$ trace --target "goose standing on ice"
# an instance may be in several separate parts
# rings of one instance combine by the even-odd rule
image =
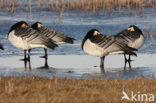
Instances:
[[[39,32],[40,34],[45,36],[49,38],[54,41],[57,45],[65,43],[73,44],[75,39],[70,37],[69,37],[63,33],[57,31],[44,26],[43,25],[41,22],[37,22],[35,23],[34,23],[31,27]],[[48,49],[44,48],[45,54],[46,55],[41,57],[45,58],[45,66],[49,67],[48,66],[47,61],[48,57],[47,50]]]
[[[133,48],[138,49],[143,45],[144,41],[144,38],[145,40],[142,30],[141,32],[141,28],[140,30],[137,26],[134,25],[132,25],[128,27],[129,28],[122,31],[115,35],[115,38],[124,42],[130,47]],[[126,55],[125,53],[124,56],[125,60],[125,64],[124,68],[126,68],[126,64],[128,61],[129,65],[129,68],[131,68],[131,60],[132,62],[131,58],[131,54],[129,54],[129,58],[127,60]]]
[[[87,53],[91,55],[100,57],[101,61],[100,62],[100,67],[103,68],[104,68],[104,60],[106,55],[113,54],[126,53],[124,54],[137,55],[132,51],[136,49],[129,47],[124,43],[120,41],[115,39],[115,38],[111,36],[103,35],[96,29],[92,29],[89,31],[88,32],[84,38],[82,42],[82,45],[81,46],[83,50]]]
[[[46,48],[55,49],[53,48],[57,47],[57,43],[56,45],[52,40],[48,38],[43,35],[41,35],[35,30],[29,27],[27,23],[25,21],[21,21],[17,23],[12,26],[8,34],[8,39],[11,43],[11,44],[20,49],[24,50],[24,59],[23,59],[26,63],[26,61],[30,61],[30,53],[31,49],[36,48]],[[28,51],[28,59],[27,56],[27,49]]]
[[[0,49],[3,50],[4,50],[3,46],[4,45],[0,44]]]

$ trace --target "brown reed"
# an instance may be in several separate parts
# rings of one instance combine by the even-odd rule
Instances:
[[[40,12],[41,3],[42,5],[42,0],[38,0],[38,9]]]
[[[50,7],[47,0],[44,0],[45,7],[46,6],[49,10]]]
[[[54,2],[54,0],[51,0],[50,3],[51,10],[54,11],[55,9],[53,4]]]
[[[11,3],[11,15],[13,16],[15,4],[15,1],[13,0]]]
[[[17,6],[21,6],[22,4],[21,0],[17,0]]]
[[[4,0],[0,0],[0,8],[3,8],[4,6]]]
[[[10,0],[6,0],[7,5],[8,4],[7,8],[7,12],[11,11],[10,10]]]
[[[41,6],[41,5],[45,5],[48,9],[49,8],[51,7],[52,11],[56,10],[58,12],[62,12],[62,11],[61,7],[65,5],[64,10],[80,10],[85,12],[87,11],[100,12],[98,11],[103,10],[105,13],[105,10],[109,10],[110,12],[112,11],[116,11],[120,12],[122,9],[123,8],[127,8],[130,13],[133,11],[131,11],[133,7],[137,7],[136,8],[138,12],[139,13],[143,13],[144,9],[144,7],[155,7],[156,5],[156,1],[154,0],[68,0],[65,2],[62,0],[38,0],[37,3],[39,11]],[[8,1],[11,1],[9,0],[0,0],[0,8],[3,8],[8,6],[9,5],[10,5]],[[15,5],[19,6],[23,6],[21,0],[15,0]],[[29,7],[29,4],[28,5]]]
[[[56,11],[60,12],[58,11],[60,11],[60,6],[59,8],[60,3],[59,5],[59,0],[56,0],[55,3],[55,7]]]
[[[150,36],[151,40],[152,44],[151,42],[152,46],[154,46],[154,39],[153,34],[154,33],[150,32]]]
[[[33,20],[32,13],[31,4],[31,0],[29,0],[29,9],[30,19],[30,23],[31,25]]]

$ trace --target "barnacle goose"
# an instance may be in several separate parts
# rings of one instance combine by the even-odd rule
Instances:
[[[4,50],[3,46],[4,45],[0,44],[0,49],[3,50]]]
[[[12,26],[8,33],[8,39],[11,43],[14,46],[20,49],[24,50],[24,59],[22,60],[26,61],[30,61],[30,53],[31,49],[36,48],[48,48],[53,49],[58,46],[56,45],[58,44],[56,44],[50,39],[43,35],[41,35],[35,30],[29,27],[27,23],[25,21],[21,21],[19,22],[18,22]],[[28,58],[27,58],[26,54],[27,56],[27,49],[28,51]]]
[[[75,39],[70,37],[69,37],[63,33],[57,31],[49,28],[50,27],[42,26],[44,25],[40,22],[35,22],[37,23],[34,23],[31,27],[36,30],[42,35],[44,35],[49,38],[53,40],[57,45],[64,43],[66,43],[73,44]],[[47,50],[48,49],[44,48],[45,54],[46,55],[41,57],[45,58],[46,63],[47,61],[47,57],[48,59],[47,54]]]
[[[113,54],[118,54],[123,53],[133,55],[137,55],[132,51],[136,49],[134,49],[130,47],[128,47],[125,43],[115,39],[113,36],[102,35],[99,31],[100,30],[95,29],[91,29],[86,35],[83,40],[81,46],[83,50],[87,53],[91,55],[100,57],[101,60],[100,65],[101,68],[104,68],[104,59],[106,55]]]
[[[144,39],[145,39],[142,31],[138,27],[134,25],[131,25],[128,27],[129,28],[122,31],[115,35],[115,38],[124,42],[130,47],[137,49],[138,49],[143,45],[144,41]],[[132,59],[131,61],[131,56],[129,53],[129,57],[127,60],[125,53],[124,55],[125,60],[125,64],[124,68],[126,68],[126,64],[128,61],[129,65],[129,68],[131,68],[131,63]]]

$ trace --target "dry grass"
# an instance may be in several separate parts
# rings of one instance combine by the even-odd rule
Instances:
[[[46,6],[47,8],[51,8],[52,11],[62,12],[62,8],[61,10],[62,6],[64,10],[77,10],[87,12],[85,11],[90,11],[97,12],[97,13],[101,10],[105,11],[106,10],[112,11],[116,11],[120,12],[122,8],[127,8],[127,9],[130,13],[132,12],[132,8],[135,7],[138,12],[138,13],[142,13],[144,11],[144,7],[155,7],[156,5],[156,1],[154,0],[67,0],[67,2],[64,1],[66,0],[37,0],[35,5],[33,6],[37,5],[37,9],[38,7],[39,11],[42,6]],[[29,0],[27,4],[22,4],[22,1],[20,0],[0,0],[0,6],[1,10],[2,8],[10,6],[12,2],[15,2],[15,6],[20,6],[22,7],[29,6]]]
[[[68,79],[64,78],[60,79],[52,77],[51,79],[48,79],[36,77],[26,77],[22,78],[6,77],[1,77],[0,80],[0,102],[3,103],[121,103],[122,92],[123,90],[129,94],[131,90],[132,91],[136,93],[139,91],[142,93],[152,93],[150,94],[156,93],[156,80],[141,78],[130,80],[123,80],[117,79],[113,80],[107,79]],[[126,103],[128,103],[127,100]]]

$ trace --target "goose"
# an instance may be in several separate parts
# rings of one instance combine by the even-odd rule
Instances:
[[[35,23],[30,27],[38,31],[40,34],[45,36],[49,38],[55,42],[53,43],[57,43],[55,44],[59,45],[64,43],[73,44],[75,39],[70,37],[69,37],[63,33],[59,32],[48,27],[44,26],[43,25],[41,22],[37,22]],[[45,54],[46,55],[41,57],[45,58],[46,63],[47,62],[48,54],[47,55],[47,50],[48,49],[44,48]]]
[[[56,45],[52,40],[48,38],[43,35],[41,35],[35,30],[28,26],[28,25],[25,21],[22,21],[15,23],[10,29],[8,33],[8,39],[12,45],[16,47],[17,48],[24,50],[24,59],[22,60],[26,61],[30,61],[30,53],[31,49],[36,48],[46,48],[55,49],[53,48],[57,47],[57,43]],[[28,58],[27,58],[26,54],[27,56],[27,50],[28,52]]]
[[[4,45],[0,44],[0,49],[3,50],[4,50],[3,46]]]
[[[128,45],[129,47],[134,48],[138,50],[143,44],[145,39],[142,31],[141,30],[141,29],[134,25],[131,25],[127,28],[129,29],[126,29],[120,32],[115,35],[115,38],[122,41]],[[129,65],[129,68],[131,68],[131,63],[132,59],[131,61],[131,56],[129,53],[129,57],[127,60],[126,55],[125,53],[124,56],[125,60],[125,64],[124,68],[126,68],[126,64],[128,61]]]
[[[81,47],[83,51],[93,56],[97,56],[100,57],[100,67],[103,68],[104,68],[104,62],[105,56],[109,55],[110,54],[118,54],[123,53],[133,55],[137,55],[132,51],[136,50],[132,48],[127,46],[125,43],[115,39],[113,36],[109,36],[101,34],[98,29],[92,29],[88,31],[82,42]]]

